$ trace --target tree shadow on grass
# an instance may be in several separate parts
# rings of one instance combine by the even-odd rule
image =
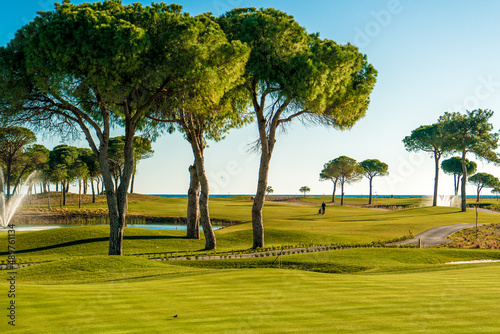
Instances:
[[[109,242],[109,237],[101,237],[99,238],[91,238],[78,240],[51,245],[40,247],[28,249],[20,250],[16,250],[16,254],[20,254],[34,252],[42,251],[61,248],[80,245],[86,244],[90,244],[100,242]],[[124,241],[129,240],[143,240],[166,239],[188,239],[183,236],[124,236]],[[0,256],[9,255],[9,252],[0,252]]]

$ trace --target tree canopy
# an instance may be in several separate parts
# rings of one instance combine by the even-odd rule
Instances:
[[[320,181],[324,181],[329,180],[333,182],[332,202],[335,202],[335,198],[336,188],[338,181],[340,177],[338,171],[333,164],[333,160],[332,160],[327,163],[325,163],[321,172],[320,173],[319,177]]]
[[[360,164],[364,171],[363,172],[364,176],[369,179],[369,203],[367,204],[372,204],[372,188],[373,178],[377,176],[384,176],[388,175],[388,165],[385,163],[377,159],[368,159],[361,162]]]
[[[264,246],[264,234],[262,210],[265,200],[270,161],[275,146],[277,129],[297,119],[307,123],[327,125],[337,129],[346,129],[352,127],[356,121],[365,115],[369,102],[369,96],[375,83],[377,71],[368,62],[366,56],[360,53],[356,47],[350,44],[340,45],[330,39],[321,39],[318,34],[310,34],[289,15],[276,9],[237,8],[220,17],[218,21],[230,40],[238,40],[247,44],[251,51],[245,70],[243,86],[251,95],[253,109],[259,132],[258,145],[261,155],[257,190],[252,209],[252,222],[255,248]]]
[[[454,179],[454,195],[457,196],[460,184],[460,177],[462,174],[462,161],[461,157],[453,157],[442,161],[441,166],[445,174],[453,175]],[[477,169],[477,164],[473,161],[466,159],[465,163],[467,172],[469,174],[474,174]]]
[[[339,175],[339,179],[341,187],[341,205],[345,204],[344,203],[344,189],[345,183],[350,183],[359,181],[362,178],[364,171],[363,167],[355,159],[345,156],[341,156],[331,161],[331,168]]]
[[[422,151],[431,153],[434,158],[435,164],[434,195],[433,196],[433,206],[437,206],[437,204],[439,173],[439,161],[442,156],[449,148],[450,143],[448,134],[445,130],[442,124],[438,122],[431,125],[424,125],[412,131],[411,135],[404,138],[403,140],[406,150],[411,151]]]
[[[34,132],[29,129],[22,127],[10,126],[8,127],[0,127],[0,164],[4,172],[3,174],[5,179],[4,182],[6,189],[2,189],[6,195],[8,201],[11,195],[11,184],[16,173],[15,167],[18,166],[22,159],[27,158],[23,155],[26,146],[35,142],[36,138]],[[20,178],[23,174],[19,169],[17,172]]]
[[[475,201],[479,202],[480,198],[480,193],[483,188],[491,188],[495,189],[500,187],[500,183],[499,179],[494,176],[490,174],[481,172],[482,173],[477,173],[473,175],[469,178],[469,181],[476,186],[477,194],[477,200]]]
[[[495,151],[498,147],[499,134],[496,132],[492,132],[493,126],[489,121],[493,114],[491,110],[476,109],[472,111],[467,111],[463,114],[457,112],[453,113],[446,113],[438,119],[448,137],[448,146],[450,150],[461,154],[462,164],[462,178],[461,191],[462,211],[466,211],[466,186],[467,178],[466,157],[467,153],[472,153],[478,158],[489,161],[498,162],[498,156]]]
[[[91,148],[98,159],[107,198],[110,221],[109,255],[121,255],[126,214],[127,192],[133,171],[134,138],[136,131],[146,128],[147,122],[144,117],[162,95],[173,93],[178,85],[190,79],[190,74],[194,72],[190,61],[199,50],[198,42],[203,39],[215,42],[218,34],[214,26],[182,13],[181,6],[156,3],[146,7],[140,4],[124,5],[119,0],[74,5],[69,2],[57,4],[54,11],[40,12],[36,18],[19,30],[7,47],[0,48],[0,89],[4,92],[0,98],[3,119],[11,123],[20,124],[29,123],[41,130],[59,130],[63,133],[77,133],[82,130]],[[124,157],[125,161],[119,187],[115,190],[108,163],[108,145],[112,126],[121,126],[124,132]]]

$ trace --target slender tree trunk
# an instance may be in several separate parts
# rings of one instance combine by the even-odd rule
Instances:
[[[81,182],[82,183],[81,179],[79,179],[79,209],[81,209],[81,192],[82,186]]]
[[[190,179],[190,186],[188,192],[187,222],[187,239],[200,239],[199,228],[199,210],[200,188],[200,183],[197,174],[196,168],[194,165],[189,167]]]
[[[69,188],[65,182],[63,181],[62,185],[61,183],[62,194],[63,198],[62,197],[63,202],[63,206],[66,206],[66,200],[67,188]]]
[[[372,203],[372,183],[373,177],[370,177],[369,180],[369,203],[367,204],[371,205]]]
[[[94,180],[90,180],[92,181],[89,183],[91,183],[92,199],[92,203],[95,203],[95,193],[94,184]]]
[[[11,195],[10,189],[11,185],[11,175],[12,159],[8,159],[7,166],[6,185],[6,196],[7,194],[6,202],[8,203],[10,199]]]
[[[120,179],[120,183],[118,187],[114,186],[107,160],[107,148],[102,147],[109,144],[109,133],[106,141],[101,144],[100,148],[101,152],[106,152],[106,154],[101,156],[99,160],[107,198],[110,221],[110,232],[109,255],[123,255],[123,234],[126,223],[127,199],[127,191],[129,187],[133,168],[133,139],[135,132],[135,125],[131,124],[130,117],[126,111],[126,120],[124,154],[124,165],[122,174]]]
[[[435,164],[435,174],[434,191],[433,202],[433,206],[437,206],[438,188],[439,169],[439,165],[440,153],[436,152],[434,152]]]
[[[458,175],[454,173],[453,175],[454,177],[454,196],[457,196],[458,195],[459,181],[459,175]]]
[[[134,190],[135,176],[135,171],[132,175],[130,190],[131,195],[133,192],[134,194]]]
[[[61,190],[60,201],[60,205],[61,209],[63,205],[63,197],[65,193],[64,191],[64,187],[62,181],[61,184]]]
[[[212,228],[209,212],[209,185],[205,170],[204,169],[204,163],[203,150],[201,146],[204,144],[198,143],[201,145],[193,145],[193,152],[195,156],[195,165],[198,179],[200,183],[201,189],[201,193],[199,198],[200,216],[200,223],[203,228],[205,239],[205,249],[210,250],[216,248],[216,239],[215,234]]]
[[[47,197],[48,205],[48,209],[52,208],[50,206],[50,188],[48,192],[47,190]]]
[[[343,180],[341,180],[341,206],[343,206],[344,202],[344,185],[345,181]]]
[[[480,192],[482,189],[483,188],[478,185],[477,188],[477,195],[476,202],[479,203],[480,199]]]
[[[467,174],[467,170],[465,162],[466,160],[466,153],[465,149],[462,153],[462,173],[461,192],[461,212],[465,212],[467,208],[466,199],[466,190]]]
[[[335,202],[335,198],[336,188],[338,180],[339,179],[335,179],[335,181],[332,180],[333,184],[332,202],[332,203]]]
[[[253,248],[264,248],[264,235],[263,218],[262,211],[264,206],[265,200],[265,190],[267,187],[267,182],[269,170],[270,162],[270,155],[266,154],[263,152],[261,156],[258,179],[258,183],[257,190],[254,200],[252,208],[252,216],[253,238]]]

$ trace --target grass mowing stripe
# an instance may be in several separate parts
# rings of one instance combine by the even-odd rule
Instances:
[[[365,275],[337,275],[285,270],[256,269],[252,270],[224,270],[197,277],[180,277],[143,282],[122,282],[81,285],[40,286],[24,284],[19,287],[19,308],[17,333],[62,333],[66,332],[85,333],[199,333],[233,333],[238,332],[271,333],[351,333],[358,332],[381,333],[494,333],[500,331],[500,320],[497,316],[500,293],[500,264],[484,264],[469,268],[457,268],[445,271],[403,274]]]

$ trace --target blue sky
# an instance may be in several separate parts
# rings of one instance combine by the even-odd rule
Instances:
[[[313,194],[331,194],[332,182],[320,182],[317,177],[324,163],[341,155],[347,155],[359,161],[374,158],[384,161],[389,165],[390,176],[374,180],[374,191],[378,194],[432,194],[434,167],[431,156],[406,152],[401,140],[419,125],[433,123],[446,111],[461,111],[483,108],[495,111],[492,121],[496,132],[500,126],[500,2],[482,0],[468,1],[460,0],[422,1],[408,0],[276,1],[215,0],[211,1],[178,0],[186,12],[193,15],[208,12],[219,15],[235,7],[273,7],[289,13],[309,32],[319,32],[321,37],[332,39],[341,44],[350,43],[357,45],[379,72],[378,80],[371,97],[371,102],[365,118],[359,121],[351,130],[342,132],[327,128],[295,124],[278,138],[270,169],[269,182],[277,194],[298,194],[300,186],[307,185]],[[210,144],[206,152],[206,168],[211,184],[211,192],[221,194],[252,194],[256,191],[259,155],[247,152],[248,146],[257,136],[256,126],[252,124],[244,128],[231,131],[223,142]],[[188,167],[193,159],[190,147],[180,134],[162,136],[153,146],[155,153],[153,158],[140,162],[135,189],[139,193],[186,193],[188,186]],[[15,31],[34,17],[38,10],[53,10],[53,2],[45,0],[24,0],[20,1],[1,1],[0,6],[0,43],[5,46],[12,37]],[[364,180],[346,187],[346,194],[368,194],[368,181]],[[440,194],[452,193],[453,177],[441,174]],[[500,167],[478,161],[478,170],[500,176]],[[39,138],[49,149],[61,142],[57,138]],[[76,146],[86,146],[86,141],[69,143]],[[473,187],[469,186],[468,193],[473,194]],[[137,1],[122,1],[126,4]],[[138,1],[145,4],[150,1]]]

